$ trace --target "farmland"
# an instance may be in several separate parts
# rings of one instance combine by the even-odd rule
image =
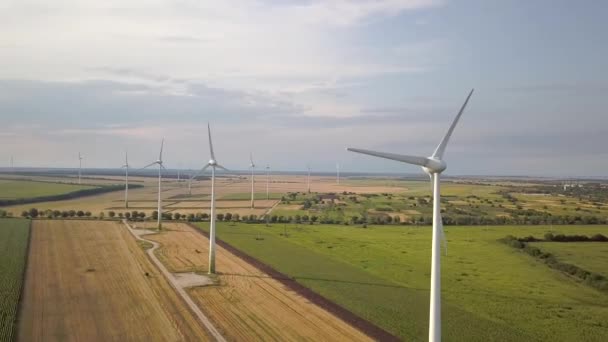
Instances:
[[[278,281],[223,248],[219,247],[217,251],[218,286],[192,288],[189,292],[200,308],[210,317],[217,327],[228,340],[278,340],[285,341],[308,340],[346,340],[353,341],[370,340],[367,336],[288,288]],[[167,224],[166,232],[145,237],[158,242],[163,246],[157,251],[157,255],[172,272],[182,272],[203,271],[207,269],[208,255],[208,240],[192,228],[184,224]]]
[[[64,194],[80,190],[94,188],[94,186],[72,184],[64,183],[48,182],[36,181],[18,180],[0,179],[0,187],[2,191],[0,194],[0,200],[9,200],[30,198]]]
[[[121,224],[114,222],[64,221],[39,221],[33,221],[30,250],[22,306],[20,312],[17,341],[62,340],[67,341],[149,340],[160,341],[209,340],[207,334],[158,270],[149,261],[142,250]]]
[[[444,337],[454,341],[521,340],[572,340],[603,341],[608,335],[608,296],[541,264],[529,257],[497,241],[508,234],[541,236],[549,231],[567,234],[591,234],[606,232],[607,226],[534,226],[460,227],[446,227],[448,242],[448,255],[442,257]],[[426,340],[428,320],[428,296],[430,257],[430,229],[414,227],[369,226],[366,230],[360,226],[304,225],[284,225],[224,224],[218,226],[218,237],[286,274],[295,277],[297,281],[389,331],[408,340]],[[587,257],[594,258],[594,253],[590,251]]]
[[[17,308],[22,286],[26,262],[26,258],[30,220],[4,219],[0,221],[0,273],[2,276],[0,278],[0,341],[12,341],[15,331],[14,326],[17,316]]]

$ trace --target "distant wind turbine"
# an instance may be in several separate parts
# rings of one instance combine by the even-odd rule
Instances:
[[[267,174],[266,189],[267,200],[269,200],[269,192],[270,174],[270,167],[268,164],[266,167]]]
[[[142,168],[143,169],[147,168],[154,165],[158,165],[158,213],[157,217],[158,229],[159,231],[162,227],[162,202],[161,198],[162,184],[162,169],[166,169],[163,164],[162,156],[164,144],[164,137],[161,142],[160,152],[159,155],[158,160]]]
[[[250,163],[251,173],[251,208],[253,208],[255,207],[254,198],[254,173],[255,165],[252,156],[251,152],[250,155],[250,159],[251,165]]]
[[[80,186],[81,182],[81,173],[82,163],[82,159],[83,159],[79,151],[78,156],[79,162],[78,179],[78,183]]]
[[[210,221],[209,242],[210,240],[209,255],[209,273],[214,275],[215,271],[215,236],[216,232],[215,223],[216,218],[215,213],[215,169],[218,168],[227,171],[229,171],[225,168],[217,163],[214,153],[210,129],[210,125],[208,123],[208,131],[210,154],[211,158],[209,162],[198,172],[203,173],[207,168],[211,167],[212,174],[211,181],[211,198]]]
[[[340,183],[340,164],[338,163],[336,163],[337,180],[337,182],[338,186]]]
[[[311,191],[310,184],[310,180],[311,170],[310,165],[307,165],[308,172],[307,177],[307,192],[310,193]]]
[[[125,208],[128,208],[128,192],[129,186],[128,182],[129,172],[128,153],[129,152],[125,152],[125,164],[121,167],[124,168],[125,168]]]
[[[432,244],[431,288],[429,326],[429,341],[435,342],[441,340],[441,283],[440,260],[441,256],[440,249],[440,237],[446,243],[445,238],[440,210],[440,174],[446,169],[447,165],[443,158],[444,152],[455,127],[465,109],[474,90],[471,90],[460,110],[447,132],[433,153],[431,157],[424,157],[378,152],[367,150],[351,148],[346,149],[350,151],[393,160],[415,165],[421,166],[424,172],[430,176],[433,187],[433,221]]]

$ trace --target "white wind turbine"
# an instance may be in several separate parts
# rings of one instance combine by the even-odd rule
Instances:
[[[81,173],[82,163],[82,159],[83,159],[79,151],[78,156],[79,162],[78,179],[78,183],[80,186],[81,182]]]
[[[128,191],[129,187],[128,185],[129,169],[128,156],[128,152],[125,152],[125,164],[121,167],[124,168],[125,168],[125,208],[128,208]]]
[[[210,130],[210,126],[208,123],[208,129],[209,145],[211,158],[207,164],[198,172],[203,173],[207,168],[211,167],[212,172],[211,183],[211,197],[210,220],[210,226],[209,239],[210,243],[209,252],[209,273],[214,275],[215,271],[215,218],[216,220],[215,213],[215,169],[218,168],[223,170],[228,171],[227,169],[217,163],[214,153],[213,148],[211,134]]]
[[[307,177],[307,191],[308,193],[312,192],[310,190],[310,180],[311,170],[310,165],[307,165],[308,172]]]
[[[421,166],[424,172],[430,176],[433,187],[433,221],[432,244],[431,288],[430,303],[429,330],[429,341],[441,341],[441,300],[440,257],[440,238],[445,239],[440,211],[440,174],[446,169],[447,165],[443,160],[443,156],[445,149],[454,129],[460,118],[474,90],[471,90],[460,110],[443,139],[430,157],[424,157],[378,152],[367,150],[351,148],[346,149],[350,151],[369,155],[398,161],[410,164]]]
[[[142,168],[143,169],[147,168],[154,165],[158,165],[158,213],[157,217],[158,229],[159,231],[162,227],[162,205],[161,196],[162,186],[161,188],[162,180],[162,169],[166,169],[163,164],[162,155],[164,144],[164,137],[161,142],[159,157],[155,162],[149,164]]]
[[[252,156],[251,152],[250,154],[250,158],[251,178],[251,208],[253,208],[255,207],[254,198],[254,173],[255,165]]]
[[[338,163],[336,163],[337,180],[337,182],[338,186],[340,183],[340,164]]]
[[[267,174],[266,189],[267,200],[269,200],[269,193],[270,175],[270,167],[268,164],[266,167]]]

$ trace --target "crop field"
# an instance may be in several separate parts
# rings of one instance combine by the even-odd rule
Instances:
[[[14,324],[17,317],[17,308],[21,291],[26,262],[27,246],[29,235],[30,220],[6,219],[0,220],[0,329],[0,341],[4,342],[12,341],[15,333],[15,328]]]
[[[93,186],[72,184],[67,184],[46,182],[19,180],[14,180],[0,179],[0,189],[3,189],[0,193],[0,200],[8,200],[28,198],[45,196],[63,194],[73,192],[78,190],[95,188]]]
[[[39,220],[33,222],[31,242],[22,306],[20,311],[17,341],[94,341],[127,340],[178,341],[189,340],[210,340],[206,333],[160,272],[150,263],[142,250],[122,225],[116,222],[54,221]]]
[[[285,286],[269,276],[218,245],[217,254],[218,286],[193,287],[189,292],[193,299],[228,340],[242,341],[261,340],[297,341],[304,340],[340,340],[357,341],[370,340],[367,336]],[[146,236],[158,242],[163,246],[156,252],[160,260],[173,272],[205,271],[208,266],[208,239],[186,224],[167,224],[164,233]]]
[[[507,235],[542,237],[546,232],[589,235],[608,232],[607,226],[532,226],[446,227],[449,253],[442,255],[443,334],[447,341],[548,341],[605,341],[608,336],[608,296],[531,258],[524,254],[497,241]],[[304,285],[404,339],[422,341],[427,339],[428,315],[431,229],[427,227],[384,226],[304,225],[282,224],[264,225],[223,223],[218,226],[218,237],[254,257],[291,276]],[[588,251],[587,258],[597,258],[603,251]],[[608,264],[603,263],[603,270],[608,269]],[[202,230],[208,226],[200,223]]]

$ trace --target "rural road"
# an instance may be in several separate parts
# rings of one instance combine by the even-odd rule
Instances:
[[[151,260],[153,261],[173,287],[188,305],[208,331],[217,341],[226,342],[222,335],[216,329],[211,322],[198,307],[187,293],[184,286],[181,285],[177,280],[166,268],[159,260],[153,252],[161,246],[157,242],[145,239],[138,235],[130,225],[124,219],[123,222],[133,236],[138,240],[144,241],[153,245],[154,246],[146,251]]]

